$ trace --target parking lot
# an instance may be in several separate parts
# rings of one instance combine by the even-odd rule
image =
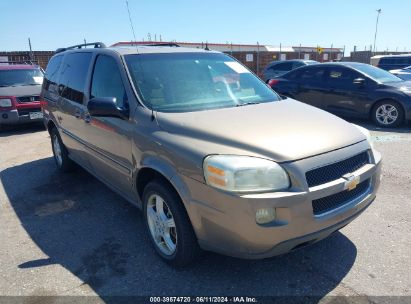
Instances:
[[[57,173],[51,151],[49,136],[42,126],[23,126],[0,133],[0,265],[0,294],[4,296],[81,295],[96,295],[108,303],[111,296],[161,295],[168,296],[208,295],[279,296],[313,296],[319,299],[329,295],[361,296],[363,303],[391,303],[395,300],[386,296],[411,295],[411,223],[411,127],[381,130],[364,121],[352,121],[362,125],[372,132],[375,148],[383,154],[383,179],[377,199],[358,219],[331,237],[310,247],[270,259],[253,261],[236,259],[207,252],[195,266],[179,271],[165,265],[154,252],[144,228],[141,212],[80,168],[69,174]],[[407,298],[396,298],[397,301],[407,302]],[[327,303],[330,298],[326,297],[322,302]],[[349,298],[345,298],[343,303],[349,303]]]

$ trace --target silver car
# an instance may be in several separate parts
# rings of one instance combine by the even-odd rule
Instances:
[[[219,52],[170,46],[145,46],[122,48],[108,48],[100,43],[94,43],[95,48],[82,48],[82,45],[59,50],[48,64],[42,92],[44,123],[49,131],[56,165],[62,171],[68,171],[74,162],[80,165],[130,202],[142,209],[148,233],[154,248],[163,259],[176,266],[186,265],[194,260],[203,249],[249,259],[265,258],[284,253],[319,241],[351,222],[374,201],[380,181],[381,155],[372,147],[368,131],[314,107],[289,99],[283,99],[245,67],[229,56]]]
[[[406,81],[411,80],[411,66],[408,66],[408,67],[401,69],[390,70],[389,72]]]

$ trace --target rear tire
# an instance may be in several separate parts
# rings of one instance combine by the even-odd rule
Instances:
[[[156,179],[148,183],[144,189],[143,196],[143,211],[145,224],[151,241],[157,253],[169,264],[175,267],[183,267],[188,265],[198,258],[201,252],[194,232],[190,221],[181,199],[171,186],[160,179]]]
[[[404,111],[402,107],[398,102],[390,100],[384,100],[375,104],[371,112],[371,117],[374,122],[377,126],[384,127],[397,127],[401,125],[404,121]]]
[[[68,152],[62,141],[58,132],[57,128],[53,127],[50,131],[51,141],[54,158],[55,161],[57,166],[60,171],[65,172],[71,171],[74,165],[74,163],[68,156]]]

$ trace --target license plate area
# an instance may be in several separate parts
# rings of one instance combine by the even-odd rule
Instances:
[[[33,120],[34,119],[42,119],[43,117],[43,113],[41,112],[29,112],[29,118]]]

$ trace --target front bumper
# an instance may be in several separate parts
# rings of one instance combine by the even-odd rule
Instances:
[[[346,180],[342,178],[319,186],[309,188],[305,179],[305,173],[319,164],[328,164],[369,149],[367,141],[328,153],[286,164],[282,164],[289,173],[293,187],[287,192],[242,195],[232,194],[214,189],[204,184],[187,177],[183,177],[190,191],[191,198],[186,202],[187,210],[201,247],[205,249],[241,258],[264,258],[284,253],[324,238],[349,223],[370,205],[375,198],[380,183],[381,165],[381,159],[379,153],[373,153],[372,164],[368,164],[353,173],[360,178],[360,182],[369,181],[369,186],[365,192],[333,210],[317,215],[313,213],[312,201],[324,197],[346,190],[347,185]],[[257,209],[269,207],[276,208],[277,218],[274,222],[263,226],[256,223],[255,217]]]
[[[36,122],[40,122],[44,119],[41,117],[33,119],[30,118],[30,112],[41,113],[41,112],[40,108],[32,109],[32,110],[27,109],[21,110],[14,109],[12,110],[0,111],[0,124],[7,125],[13,125],[29,123]]]

